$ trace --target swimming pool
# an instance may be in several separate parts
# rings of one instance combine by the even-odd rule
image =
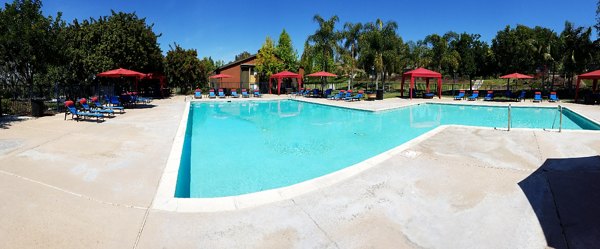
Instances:
[[[279,101],[191,103],[176,186],[175,197],[184,198],[202,198],[232,196],[272,189],[291,185],[331,173],[362,161],[393,148],[419,136],[441,125],[450,124],[507,128],[507,107],[435,104],[423,104],[379,112],[361,111],[290,100]],[[513,107],[511,126],[515,128],[534,128],[557,129],[560,117],[556,108]],[[563,129],[581,129],[600,130],[598,125],[565,108],[563,114]]]

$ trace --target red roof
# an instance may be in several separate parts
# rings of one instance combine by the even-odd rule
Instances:
[[[596,70],[596,71],[589,72],[584,74],[578,75],[578,79],[600,79],[600,70]]]
[[[535,78],[531,76],[518,73],[512,73],[514,74],[510,74],[499,77],[502,79],[531,79]]]
[[[432,78],[440,78],[442,77],[440,73],[423,68],[417,68],[419,69],[412,70],[404,73],[403,76],[421,77]]]
[[[309,74],[306,76],[313,77],[338,77],[336,76],[338,75],[334,74],[328,72],[322,71],[314,73],[311,74]]]

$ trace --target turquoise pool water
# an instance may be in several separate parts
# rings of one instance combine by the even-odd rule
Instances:
[[[232,196],[287,186],[328,174],[357,163],[400,145],[441,125],[447,124],[507,128],[507,107],[431,104],[424,104],[380,112],[360,111],[289,100],[277,101],[191,103],[175,196],[185,198]],[[512,128],[558,128],[559,118],[557,108],[540,108],[512,107]],[[587,129],[600,130],[600,126],[565,108],[563,112],[563,129]]]

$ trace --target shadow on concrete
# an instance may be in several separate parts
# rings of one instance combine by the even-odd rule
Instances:
[[[539,221],[544,233],[548,246],[555,248],[598,248],[600,244],[600,156],[590,156],[592,157],[553,159],[549,159],[536,171],[518,184],[527,197]]]
[[[133,105],[130,105],[126,106],[126,109],[148,109],[156,107],[156,105],[152,104],[137,104]]]
[[[29,119],[24,117],[18,116],[8,115],[6,116],[0,117],[0,129],[9,129],[12,124],[24,121]]]

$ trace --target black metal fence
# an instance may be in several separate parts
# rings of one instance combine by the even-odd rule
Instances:
[[[131,83],[125,82],[117,81],[113,82],[102,82],[98,81],[91,84],[71,84],[67,85],[59,84],[46,84],[47,87],[40,89],[35,89],[32,101],[29,97],[29,92],[23,85],[0,85],[0,119],[5,115],[15,115],[38,116],[46,114],[60,113],[65,111],[64,100],[75,100],[83,97],[88,98],[92,96],[108,96],[119,95],[124,92],[131,91],[135,91],[135,87]],[[170,89],[161,89],[160,81],[156,80],[144,80],[138,84],[137,90],[138,96],[159,98],[170,95]]]

